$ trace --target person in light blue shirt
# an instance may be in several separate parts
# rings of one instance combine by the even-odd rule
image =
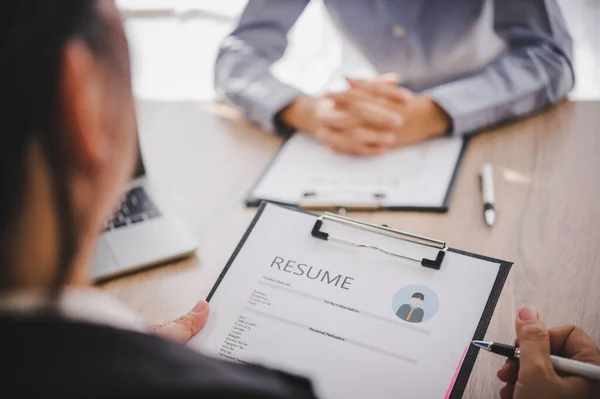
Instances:
[[[271,132],[286,135],[298,130],[314,135],[335,150],[347,153],[368,155],[442,135],[467,135],[508,120],[522,117],[560,102],[574,85],[572,61],[572,42],[556,0],[323,0],[333,22],[342,35],[369,60],[381,77],[373,81],[351,80],[349,91],[314,98],[276,79],[270,72],[271,65],[282,57],[287,45],[287,34],[310,0],[249,0],[236,28],[222,43],[216,62],[215,81],[218,92],[242,110],[248,120]]]

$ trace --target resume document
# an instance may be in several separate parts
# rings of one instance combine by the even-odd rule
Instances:
[[[394,257],[366,248],[359,248],[314,238],[310,233],[316,219],[313,215],[273,205],[266,205],[211,293],[211,313],[205,329],[190,342],[191,346],[209,355],[236,362],[253,362],[312,378],[318,396],[325,399],[344,398],[443,398],[449,394],[457,371],[481,318],[502,264],[451,251],[447,252],[440,270],[426,269],[417,262]],[[369,244],[416,255],[435,257],[435,249],[338,225],[323,225],[330,231],[353,240],[370,240]]]

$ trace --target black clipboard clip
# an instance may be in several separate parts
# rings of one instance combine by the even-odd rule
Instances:
[[[441,270],[441,265],[448,247],[446,242],[422,236],[393,229],[385,225],[377,225],[355,220],[342,216],[328,213],[319,216],[312,229],[311,235],[316,238],[327,241],[332,241],[360,248],[364,248],[373,249],[391,256],[413,261],[420,263],[424,267],[437,270]],[[419,258],[398,254],[372,245],[356,243],[332,236],[328,233],[322,230],[324,220],[328,220],[334,222],[390,237],[417,244],[438,249],[438,253],[435,259]]]

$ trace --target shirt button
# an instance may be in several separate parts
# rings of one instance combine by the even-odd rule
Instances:
[[[405,37],[406,33],[406,29],[403,26],[399,25],[395,25],[392,30],[392,34],[397,38],[401,38]]]

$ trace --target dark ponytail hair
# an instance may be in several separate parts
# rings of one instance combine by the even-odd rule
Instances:
[[[40,141],[51,170],[54,208],[59,220],[59,247],[58,272],[49,296],[56,299],[68,275],[78,243],[73,211],[66,179],[67,173],[67,155],[61,142],[60,100],[59,85],[64,49],[69,40],[76,37],[81,38],[97,54],[107,50],[107,27],[97,7],[95,0],[17,0],[2,2],[0,16],[0,93],[6,100],[0,112],[0,288],[6,288],[11,285],[10,244],[11,233],[18,222],[17,217],[21,214],[27,174],[26,169],[26,156],[33,141]]]

